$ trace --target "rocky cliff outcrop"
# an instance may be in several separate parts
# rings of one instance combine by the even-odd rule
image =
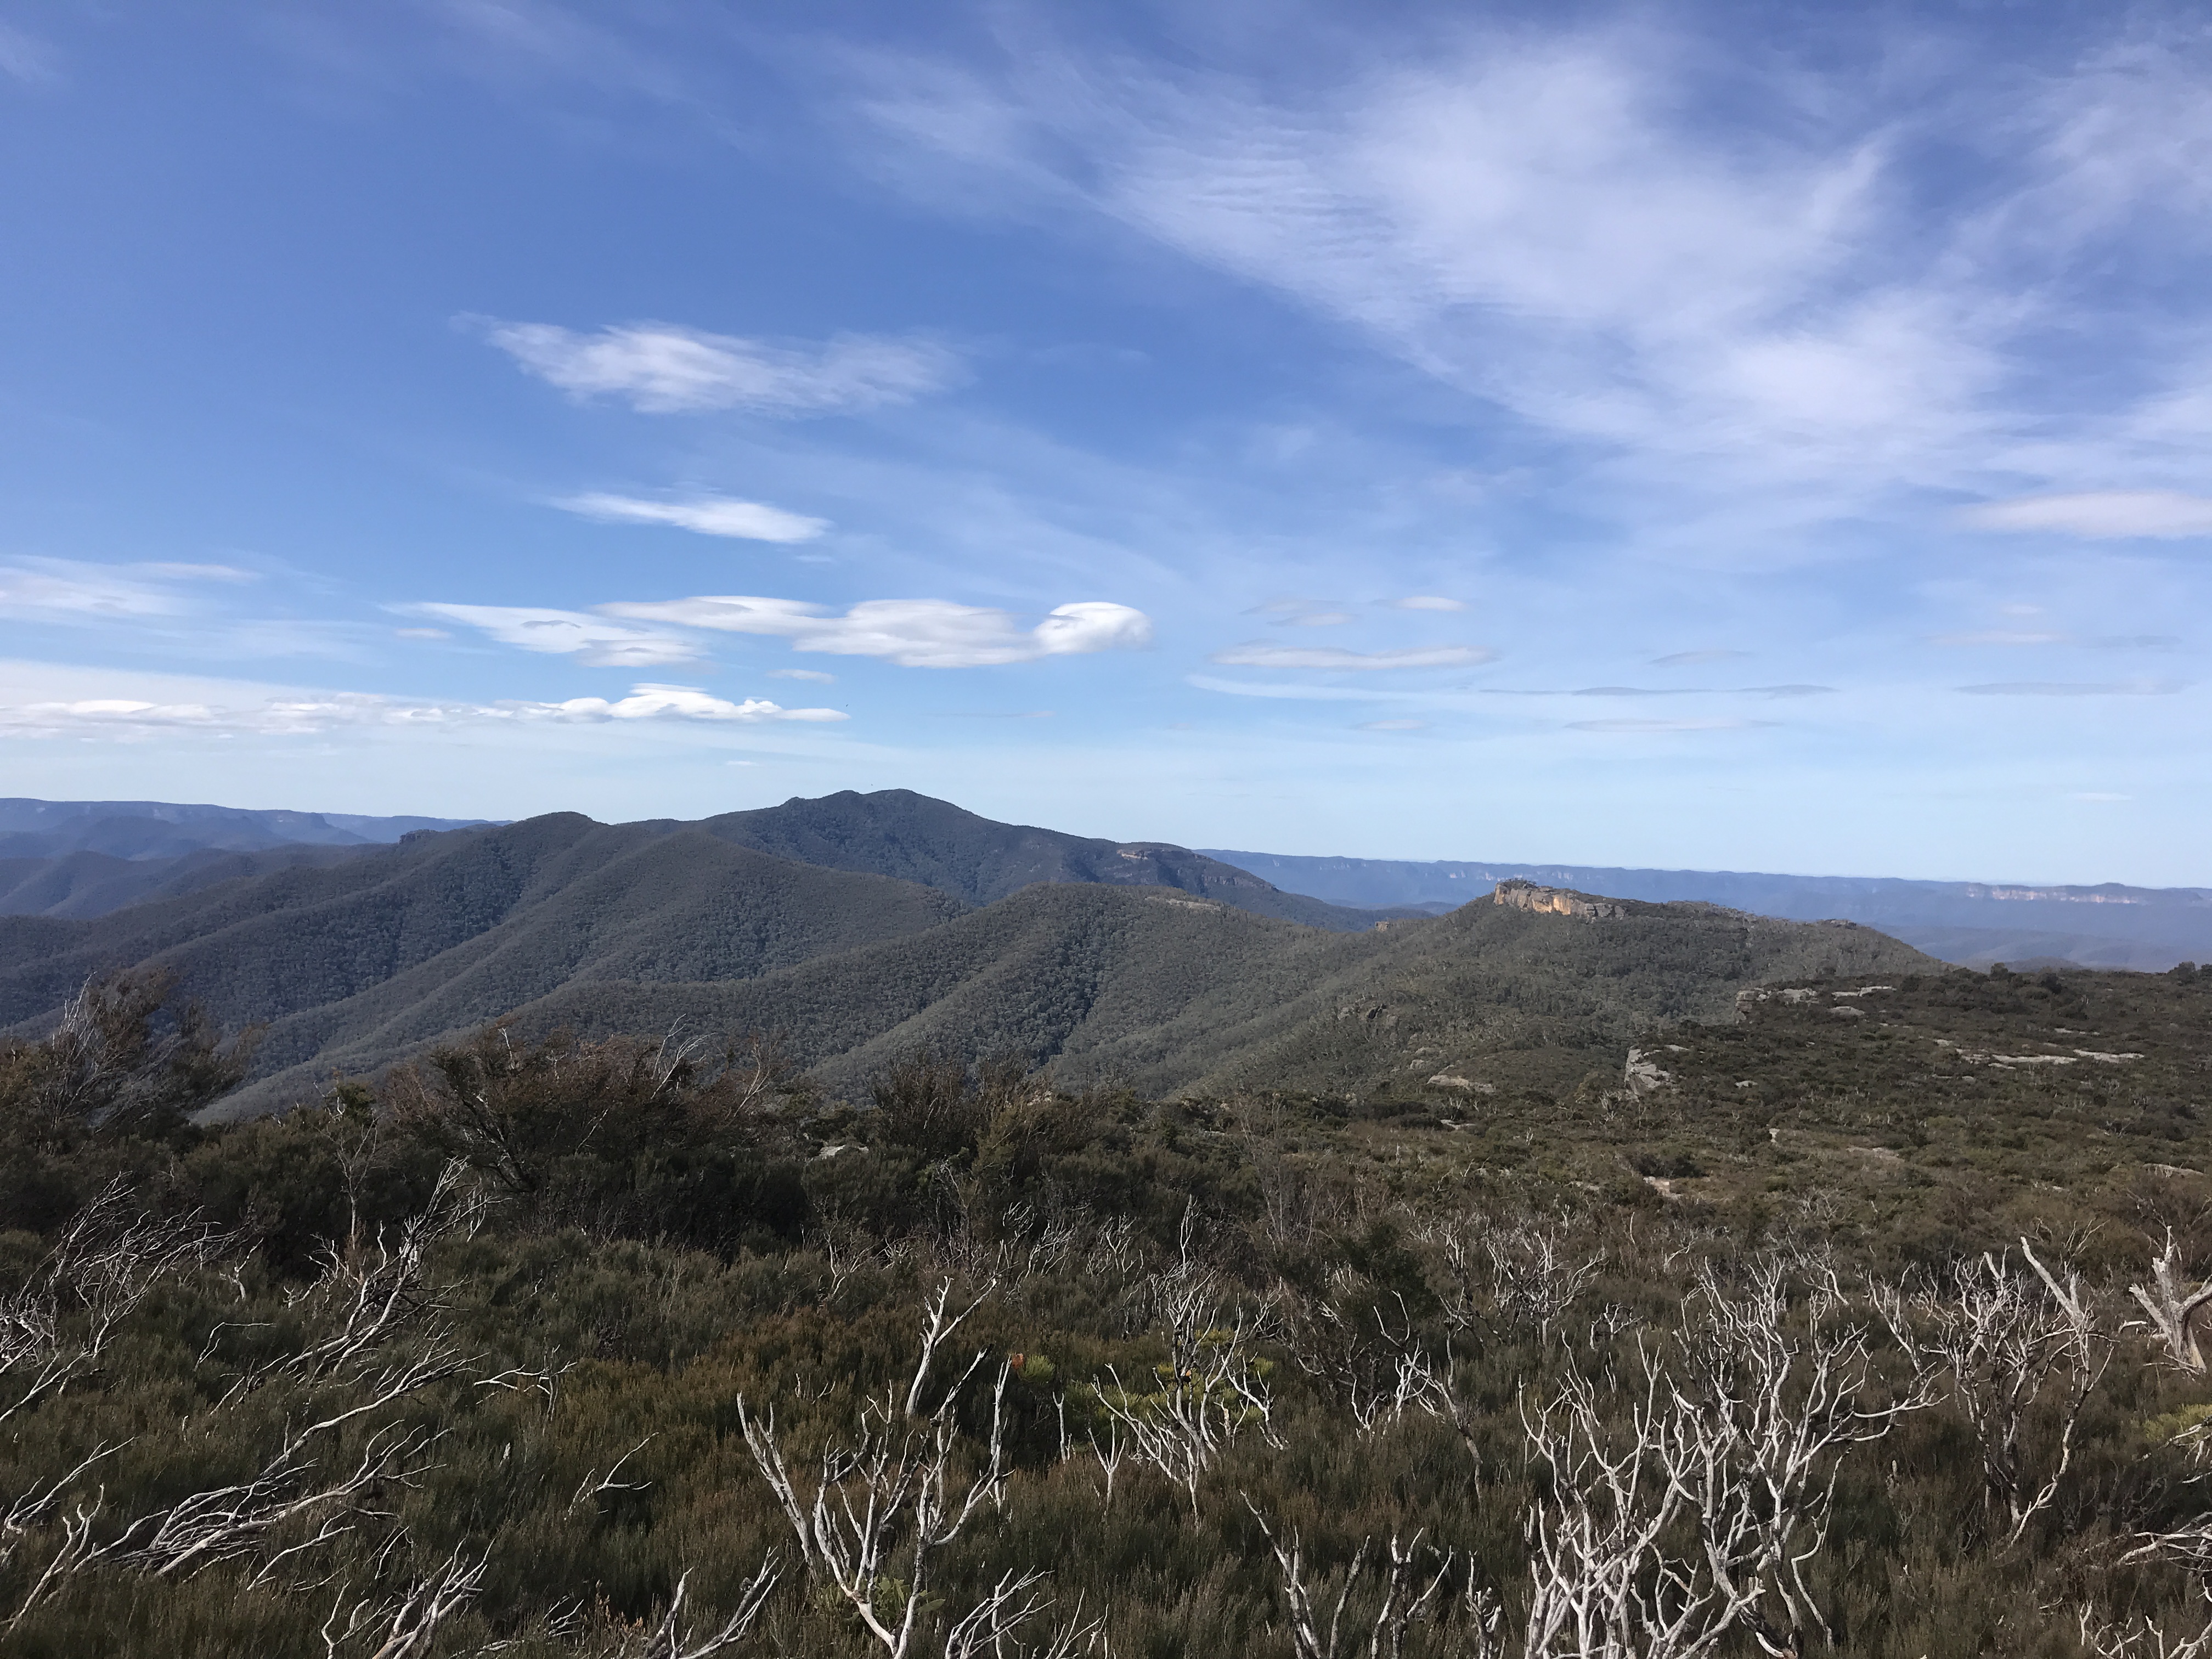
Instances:
[[[1589,896],[1568,890],[1541,886],[1520,879],[1511,879],[1499,883],[1492,892],[1495,903],[1537,913],[1576,916],[1589,921],[1626,917],[1629,913],[1628,905],[1620,902]]]

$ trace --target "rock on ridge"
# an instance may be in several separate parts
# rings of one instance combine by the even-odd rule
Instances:
[[[1541,886],[1516,878],[1498,883],[1492,893],[1494,902],[1536,913],[1577,916],[1591,921],[1626,917],[1630,913],[1626,902],[1604,899],[1595,899],[1568,890]]]

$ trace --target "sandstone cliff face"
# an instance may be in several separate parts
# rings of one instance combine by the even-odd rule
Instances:
[[[1512,879],[1499,883],[1493,891],[1494,902],[1536,913],[1577,916],[1593,921],[1601,919],[1626,917],[1629,913],[1626,903],[1603,899],[1593,899],[1568,890],[1539,886],[1523,880]]]

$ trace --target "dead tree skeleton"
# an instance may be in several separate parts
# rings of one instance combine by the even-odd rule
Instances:
[[[1282,1577],[1296,1659],[1401,1659],[1407,1627],[1433,1613],[1453,1567],[1452,1554],[1443,1552],[1433,1572],[1417,1568],[1421,1538],[1418,1530],[1402,1542],[1395,1532],[1379,1553],[1371,1538],[1363,1540],[1328,1602],[1327,1583],[1317,1587],[1309,1583],[1301,1540],[1296,1531],[1281,1539],[1248,1498],[1247,1504],[1269,1543]],[[1364,1607],[1347,1627],[1344,1615],[1372,1571],[1372,1611]]]
[[[785,1513],[809,1575],[842,1596],[887,1659],[905,1659],[921,1650],[923,1614],[941,1553],[987,1510],[1000,1504],[1007,1473],[1002,1434],[1004,1402],[1012,1363],[1002,1360],[989,1393],[990,1424],[979,1468],[963,1469],[966,1443],[957,1424],[957,1409],[987,1357],[979,1350],[932,1407],[926,1407],[941,1347],[994,1288],[990,1286],[956,1313],[947,1279],[927,1304],[918,1359],[902,1400],[896,1383],[864,1402],[853,1435],[824,1449],[811,1478],[794,1474],[783,1451],[772,1409],[757,1413],[738,1401],[738,1419],[749,1449]],[[1036,1591],[1045,1574],[1009,1574],[950,1627],[944,1644],[947,1659],[969,1659],[1003,1650],[1017,1631],[1051,1604]],[[1048,1652],[1068,1652],[1090,1633],[1062,1631],[1051,1638]]]
[[[2197,1316],[2212,1302],[2212,1282],[2192,1285],[2181,1273],[2178,1247],[2171,1227],[2166,1229],[2163,1250],[2153,1260],[2150,1288],[2139,1284],[2129,1285],[2130,1295],[2142,1306],[2172,1363],[2185,1371],[2201,1374],[2207,1368],[2196,1328]]]
[[[67,1224],[35,1276],[23,1289],[0,1298],[0,1386],[9,1387],[11,1395],[0,1404],[0,1425],[29,1411],[96,1366],[118,1328],[161,1280],[206,1265],[231,1246],[231,1239],[199,1218],[159,1219],[138,1209],[118,1178]]]
[[[1199,1484],[1229,1445],[1247,1431],[1255,1431],[1272,1444],[1281,1444],[1273,1428],[1273,1403],[1263,1363],[1251,1352],[1251,1332],[1244,1314],[1231,1311],[1220,1279],[1191,1255],[1186,1237],[1184,1253],[1175,1265],[1149,1276],[1146,1287],[1154,1329],[1168,1347],[1167,1364],[1154,1368],[1155,1388],[1132,1389],[1109,1365],[1110,1385],[1097,1388],[1096,1401],[1109,1420],[1113,1450],[1097,1452],[1109,1475],[1124,1452],[1156,1470],[1182,1489],[1196,1516]]]
[[[1949,1397],[1966,1417],[1981,1447],[1985,1504],[2002,1518],[2003,1547],[2016,1547],[2034,1519],[2053,1503],[2072,1462],[2083,1410],[2111,1358],[2110,1340],[2100,1331],[2077,1278],[2069,1273],[2063,1281],[2042,1263],[2025,1238],[2021,1248],[2034,1277],[2018,1272],[2006,1255],[1990,1253],[1960,1267],[1949,1287],[1907,1298],[1892,1291],[1876,1301],[1899,1343],[1927,1372],[1950,1377]],[[2023,1438],[2032,1409],[2045,1400],[2057,1419],[2057,1455],[2040,1480],[2027,1467]]]
[[[1675,1395],[1698,1443],[1697,1499],[1708,1567],[1738,1607],[1738,1618],[1764,1652],[1776,1659],[1799,1659],[1813,1635],[1832,1646],[1833,1637],[1805,1577],[1805,1569],[1826,1543],[1836,1474],[1850,1449],[1883,1438],[1900,1418],[1932,1404],[1933,1391],[1920,1376],[1899,1396],[1882,1402],[1870,1395],[1873,1365],[1868,1325],[1849,1320],[1849,1303],[1834,1273],[1822,1261],[1801,1263],[1809,1276],[1802,1334],[1792,1334],[1788,1280],[1791,1265],[1771,1254],[1755,1260],[1745,1287],[1732,1292],[1709,1266],[1700,1276],[1680,1340],[1686,1364]]]

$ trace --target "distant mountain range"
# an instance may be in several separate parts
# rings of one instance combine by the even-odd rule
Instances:
[[[301,864],[325,866],[356,852],[397,842],[411,832],[458,829],[476,821],[242,809],[146,801],[55,801],[0,798],[0,915],[40,915],[89,918],[152,898],[175,896],[219,883]]]
[[[1293,856],[1206,848],[1206,855],[1261,876],[1279,887],[1341,904],[1452,907],[1488,892],[1500,880],[1518,878],[1652,902],[1701,901],[1789,920],[1847,919],[1882,930],[1948,962],[1981,968],[2000,960],[2015,967],[2060,963],[2160,972],[2183,960],[2212,961],[2212,890],[1988,884],[1504,863],[1394,860]]]
[[[1469,861],[1415,861],[1293,856],[1146,842],[1122,843],[989,821],[911,792],[849,793],[702,821],[718,839],[802,862],[918,882],[981,906],[1034,882],[1165,885],[1254,913],[1334,930],[1360,929],[1393,915],[1437,915],[1488,893],[1498,880],[1514,878],[1650,902],[1701,901],[1786,920],[1848,919],[1888,933],[1942,960],[1973,967],[2061,963],[2159,972],[2182,960],[2212,961],[2212,890],[2031,885]],[[0,915],[83,919],[295,867],[327,868],[416,833],[467,828],[478,821],[252,810],[143,801],[63,802],[0,799]]]
[[[229,1109],[270,1109],[313,1093],[333,1069],[368,1070],[513,1011],[527,1029],[711,1032],[779,1029],[832,1088],[854,1090],[883,1059],[921,1042],[971,1058],[1006,1051],[1059,1063],[1073,1079],[1119,1078],[1151,1091],[1265,1086],[1376,1097],[1471,1099],[1499,1088],[1570,1089],[1589,1070],[1618,1072],[1620,1046],[1651,1020],[1724,1014],[1741,984],[1814,973],[1897,974],[1938,964],[1868,928],[1774,922],[1703,906],[1626,905],[1601,923],[1484,903],[1438,920],[1409,909],[1355,909],[1297,895],[1187,848],[1111,842],[994,822],[908,791],[842,794],[700,821],[603,825],[576,814],[407,836],[394,846],[343,848],[89,917],[0,917],[0,1026],[38,1030],[89,975],[130,963],[171,967],[227,1025],[267,1024],[253,1079]]]

